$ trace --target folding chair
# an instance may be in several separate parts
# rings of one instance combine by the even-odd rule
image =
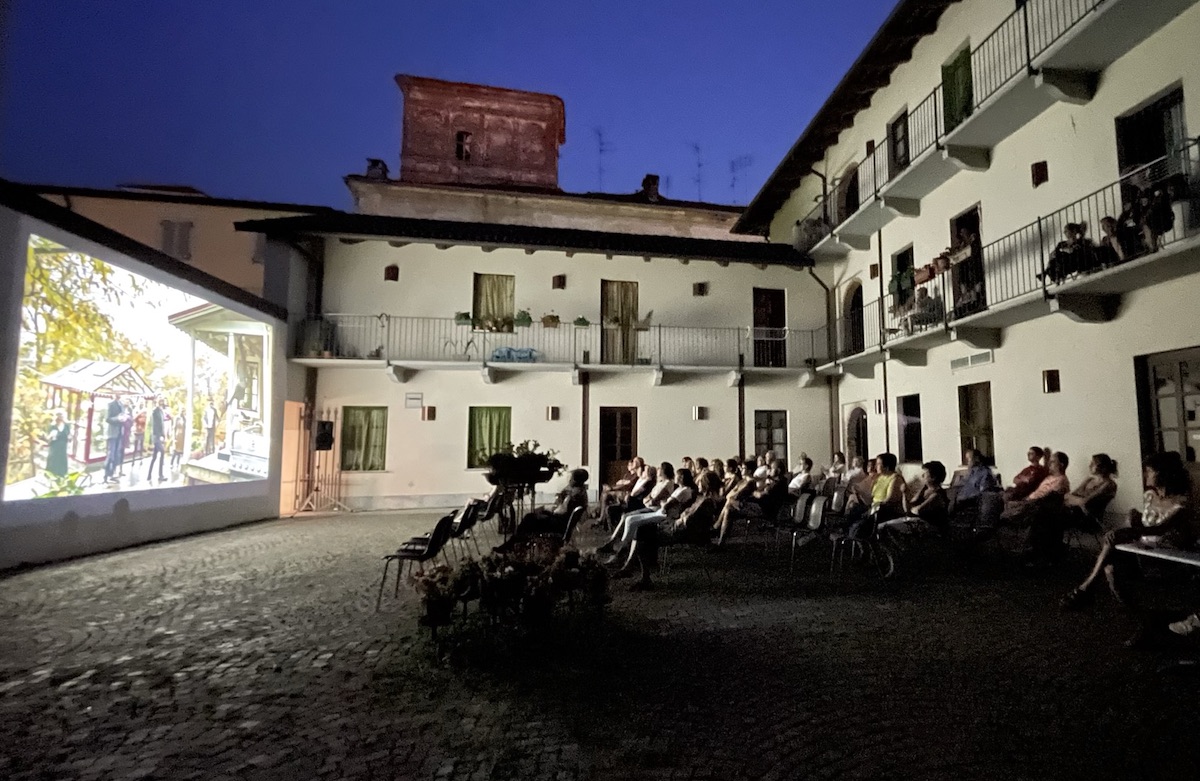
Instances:
[[[419,564],[422,565],[442,554],[448,564],[450,563],[444,549],[450,537],[455,515],[451,514],[444,517],[438,521],[433,530],[428,536],[415,537],[406,542],[394,553],[383,557],[385,564],[377,598],[376,612],[379,608],[390,565],[394,561],[398,562],[394,595],[398,597],[400,584],[405,562],[411,562],[410,568]]]

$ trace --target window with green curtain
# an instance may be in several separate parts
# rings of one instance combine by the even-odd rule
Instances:
[[[509,275],[475,273],[474,278],[473,307],[473,322],[475,327],[492,331],[512,332],[515,312],[515,276]]]
[[[971,63],[971,52],[969,47],[964,49],[942,68],[943,89],[944,132],[948,133],[960,125],[972,112],[974,107],[973,86]]]
[[[348,407],[343,408],[340,455],[342,471],[384,471],[386,462],[387,428],[387,407]]]
[[[477,468],[486,467],[488,457],[496,452],[509,449],[511,442],[511,407],[470,407],[468,423],[468,449],[467,464],[468,468]]]

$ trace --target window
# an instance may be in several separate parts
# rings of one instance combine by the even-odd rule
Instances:
[[[910,246],[892,256],[893,275],[889,285],[889,292],[892,296],[892,307],[895,312],[907,306],[914,298],[915,279],[913,246]]]
[[[386,462],[387,428],[388,407],[344,407],[341,428],[340,464],[343,471],[367,472],[384,470]]]
[[[964,452],[969,449],[978,449],[989,463],[994,456],[994,444],[992,418],[992,407],[990,395],[990,383],[985,382],[960,386],[958,390],[960,425],[960,449]]]
[[[755,455],[762,455],[769,451],[773,451],[778,459],[786,464],[788,460],[787,445],[787,412],[782,410],[755,410],[754,418]]]
[[[180,260],[191,261],[191,230],[194,224],[189,221],[180,221],[164,220],[161,222],[162,234],[161,248],[163,252]]]
[[[974,103],[970,48],[966,47],[956,55],[952,60],[942,67],[944,120],[944,132],[948,133],[958,127],[973,111]]]
[[[472,139],[472,133],[465,131],[458,131],[455,135],[455,156],[457,160],[464,162],[470,162],[472,155],[471,143]]]
[[[1197,453],[1200,448],[1200,349],[1193,348],[1185,350],[1140,357],[1134,364],[1138,373],[1138,390],[1141,433],[1143,456],[1158,452],[1175,452],[1181,455],[1191,474],[1195,488],[1200,472],[1197,462]]]
[[[1147,106],[1116,120],[1116,129],[1118,148],[1118,164],[1121,174],[1179,151],[1187,140],[1183,109],[1183,89],[1177,89]]]
[[[908,123],[908,115],[906,110],[889,125],[888,131],[890,158],[890,171],[892,176],[907,167],[910,162]]]
[[[902,463],[923,463],[923,455],[920,402],[919,394],[897,397],[897,414],[899,430],[898,443],[899,447],[898,458]]]
[[[476,273],[474,277],[473,308],[473,323],[476,328],[492,331],[512,332],[515,313],[514,303],[515,297],[515,277],[511,275],[483,274]]]
[[[261,412],[261,371],[259,363],[250,362],[246,364],[245,388],[241,402],[242,411]]]
[[[511,446],[511,407],[469,407],[467,449],[467,468],[479,468],[486,467],[488,458],[493,454],[507,449]]]

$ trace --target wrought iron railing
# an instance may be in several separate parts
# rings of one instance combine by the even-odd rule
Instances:
[[[949,300],[948,275],[942,274],[918,283],[914,280],[910,286],[904,285],[894,292],[889,293],[883,315],[885,341],[892,341],[899,338],[910,336],[945,325]]]
[[[837,353],[840,360],[879,348],[882,342],[881,323],[881,307],[880,300],[876,299],[864,305],[862,309],[849,309],[837,320]]]
[[[829,204],[825,197],[821,196],[812,210],[803,218],[796,223],[793,243],[797,251],[803,254],[807,254],[823,239],[830,234],[832,227],[832,215],[828,212]]]
[[[577,326],[568,323],[515,325],[511,331],[482,330],[454,319],[381,315],[327,314],[304,321],[295,357],[309,359],[377,360],[399,362],[463,362],[499,364],[537,363],[726,367],[801,368],[827,362],[829,354],[824,334],[805,329],[728,327],[713,328],[669,325]]]

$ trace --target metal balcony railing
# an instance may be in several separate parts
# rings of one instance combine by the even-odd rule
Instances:
[[[842,315],[837,322],[837,358],[843,359],[879,348],[882,342],[881,325],[881,310],[880,301],[876,299],[864,305],[861,310],[851,310]]]
[[[947,316],[949,296],[948,275],[942,274],[921,283],[913,282],[911,287],[906,286],[888,296],[887,305],[883,313],[885,341],[890,341],[944,326]]]
[[[577,365],[725,367],[802,368],[827,361],[829,352],[823,331],[781,328],[703,327],[652,325],[643,327],[558,324],[553,326],[536,322],[507,331],[480,330],[451,318],[434,318],[333,313],[305,320],[301,329],[295,357],[307,359],[378,360],[396,362],[476,362],[496,365],[531,363]]]
[[[816,205],[807,215],[796,223],[793,243],[797,251],[807,255],[818,243],[831,233],[832,227],[832,216],[828,211],[829,203],[823,196],[818,198]]]

